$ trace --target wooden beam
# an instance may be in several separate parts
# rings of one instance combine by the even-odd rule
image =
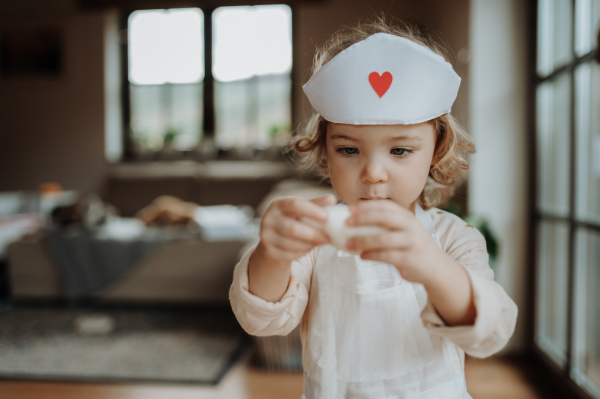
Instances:
[[[219,7],[230,6],[264,5],[273,4],[281,4],[296,5],[304,3],[322,3],[327,0],[266,0],[254,1],[232,0],[77,0],[77,5],[80,10],[97,10],[115,8],[125,10],[160,9],[175,8],[180,8],[197,7],[203,9],[215,9]]]

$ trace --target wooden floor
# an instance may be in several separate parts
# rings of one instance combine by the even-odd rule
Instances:
[[[248,366],[247,356],[235,365],[217,386],[201,386],[138,384],[106,384],[0,381],[0,399],[166,399],[299,399],[302,393],[302,374],[298,373],[285,374],[264,372]],[[542,399],[548,397],[539,393],[528,380],[519,363],[509,359],[493,357],[485,360],[468,358],[465,367],[468,390],[474,399]]]

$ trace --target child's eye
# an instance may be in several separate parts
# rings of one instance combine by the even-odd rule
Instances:
[[[354,155],[358,153],[358,149],[357,148],[349,147],[342,147],[344,148],[340,148],[336,151],[340,152],[345,155]]]
[[[400,156],[405,156],[412,152],[412,151],[407,149],[401,148],[394,148],[390,151],[393,155]]]

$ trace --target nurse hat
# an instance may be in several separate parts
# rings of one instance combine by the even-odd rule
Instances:
[[[436,53],[408,39],[385,33],[376,33],[342,51],[316,72],[303,88],[311,104],[327,121],[346,124],[362,125],[414,124],[427,121],[449,112],[456,98],[461,79],[454,71],[451,65]]]

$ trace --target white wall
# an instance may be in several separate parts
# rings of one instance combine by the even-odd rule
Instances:
[[[526,102],[528,86],[527,69],[527,2],[519,0],[471,0],[470,37],[471,64],[470,69],[470,131],[477,145],[477,152],[472,159],[472,169],[469,176],[469,203],[471,212],[485,216],[498,236],[501,246],[496,278],[519,307],[519,316],[515,333],[507,346],[506,351],[523,350],[525,343],[525,325],[526,275],[527,209],[527,187],[529,174],[526,159],[528,154]]]

